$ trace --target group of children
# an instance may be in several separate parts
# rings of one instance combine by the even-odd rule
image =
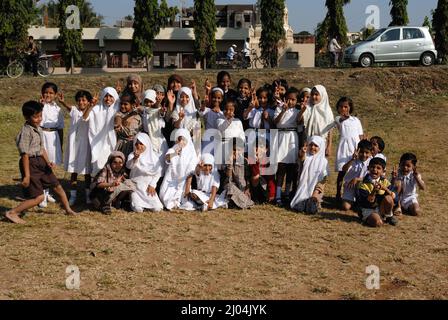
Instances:
[[[223,71],[218,74],[216,87],[206,80],[202,99],[194,81],[189,87],[179,75],[170,76],[166,90],[162,85],[155,85],[147,91],[140,76],[131,74],[127,79],[125,88],[105,88],[99,97],[83,90],[75,94],[76,105],[68,104],[55,83],[47,83],[43,85],[41,102],[29,101],[21,108],[26,122],[16,139],[20,155],[20,168],[26,201],[6,213],[6,218],[15,223],[24,223],[20,216],[23,211],[35,206],[46,207],[48,201],[55,202],[49,190],[54,189],[68,214],[75,214],[71,208],[77,201],[78,175],[85,175],[85,202],[108,215],[113,208],[125,208],[134,212],[173,210],[213,210],[219,208],[250,208],[256,203],[270,203],[315,215],[320,209],[330,171],[327,158],[331,155],[334,128],[339,131],[340,136],[336,159],[337,183],[337,198],[343,210],[357,210],[364,222],[373,227],[381,226],[385,222],[396,225],[396,217],[404,212],[414,215],[422,213],[417,198],[417,188],[424,189],[425,185],[417,169],[417,157],[411,153],[402,156],[398,171],[394,168],[390,182],[386,177],[385,143],[379,136],[366,140],[360,120],[354,116],[354,103],[350,98],[342,97],[335,106],[338,116],[334,117],[326,88],[320,85],[301,89],[290,87],[284,78],[256,89],[249,79],[241,79],[234,91],[229,73]],[[66,172],[71,173],[71,187],[69,200],[52,170],[63,163]],[[70,126],[64,153],[62,147],[65,115],[61,106],[70,114]]]

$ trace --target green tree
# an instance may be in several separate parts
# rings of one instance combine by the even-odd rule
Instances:
[[[391,0],[390,2],[391,8],[390,15],[391,13],[392,20],[389,26],[404,26],[408,25],[409,21],[407,10],[408,0]]]
[[[26,47],[27,43],[28,29],[31,22],[35,17],[35,10],[34,1],[30,0],[2,0],[0,4],[0,57],[3,57],[2,61],[2,65],[7,63],[8,59],[17,55],[18,50]]]
[[[348,36],[347,38],[348,29],[345,18],[344,13],[343,7],[351,1],[349,0],[326,0],[325,4],[328,10],[328,13],[326,19],[328,19],[327,25],[328,27],[328,35],[327,39],[337,37],[338,41],[341,46],[346,46],[348,43]]]
[[[80,7],[79,5],[80,13],[81,24],[83,28],[95,27],[99,27],[104,24],[104,17],[96,13],[90,1],[84,0],[80,0]],[[41,20],[43,21],[42,25],[49,27],[58,27],[60,24],[58,10],[58,2],[51,0],[51,1],[43,5],[40,9]]]
[[[448,63],[448,0],[438,0],[438,5],[434,12],[433,17],[433,23],[432,23],[435,35],[435,43],[439,58],[441,58],[444,64]]]
[[[160,31],[159,8],[157,0],[135,0],[134,15],[134,32],[132,42],[132,51],[135,57],[145,59],[147,67],[147,71],[151,70],[150,61],[153,56],[153,43]]]
[[[194,0],[194,19],[195,23],[194,25],[195,43],[194,41],[195,57],[197,62],[203,61],[204,65],[204,68],[212,66],[214,63],[216,55],[216,36],[217,26],[215,17],[216,11],[214,0]]]
[[[179,11],[177,7],[169,7],[166,1],[167,0],[162,0],[159,8],[160,12],[160,20],[161,26],[162,28],[171,27],[174,25],[175,20],[176,16],[179,12]]]
[[[422,25],[423,27],[427,27],[429,30],[431,35],[433,31],[432,28],[432,24],[428,16],[425,16],[424,21]]]
[[[81,23],[79,26],[71,25],[67,26],[67,22],[77,22],[75,21],[71,21],[72,13],[65,13],[68,6],[74,5],[80,8],[82,4],[82,0],[59,0],[58,7],[59,33],[58,44],[67,71],[70,70],[73,75],[75,64],[79,64],[82,59],[83,46],[82,37],[82,28]]]
[[[285,38],[284,20],[283,19],[285,12],[285,0],[260,0],[259,3],[262,26],[262,30],[260,42],[261,52],[261,57],[264,62],[265,67],[269,67],[274,68],[278,66],[279,52],[279,42]]]

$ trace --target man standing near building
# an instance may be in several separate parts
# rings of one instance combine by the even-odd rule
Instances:
[[[237,47],[234,43],[233,45],[229,47],[227,54],[227,58],[229,62],[229,63],[233,63],[234,58],[236,54],[236,49]]]
[[[27,61],[29,65],[30,65],[34,76],[38,76],[38,66],[37,68],[39,56],[39,51],[37,46],[32,36],[30,36],[29,39],[26,51],[24,52],[28,55],[27,57]]]
[[[245,42],[243,51],[245,62],[246,68],[249,68],[251,65],[251,55],[250,42],[250,38],[247,38]]]
[[[339,65],[340,54],[342,53],[342,48],[339,44],[335,35],[334,37],[332,37],[330,42],[329,43],[329,51],[331,60],[330,65],[330,67],[338,67]]]

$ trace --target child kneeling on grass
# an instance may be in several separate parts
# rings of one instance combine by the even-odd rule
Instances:
[[[22,185],[24,189],[25,200],[17,207],[7,212],[5,216],[9,221],[19,224],[23,224],[26,222],[18,216],[24,211],[32,208],[40,204],[44,199],[44,189],[52,188],[59,197],[65,210],[68,215],[76,215],[76,213],[71,209],[66,195],[63,189],[52,170],[55,165],[49,161],[48,156],[43,143],[43,133],[41,127],[43,105],[35,101],[29,101],[23,105],[22,112],[26,122],[16,139],[16,144],[21,157],[19,165],[22,178]]]
[[[321,136],[312,136],[300,152],[299,157],[299,161],[303,164],[299,165],[301,168],[299,175],[298,189],[291,203],[291,209],[300,212],[304,212],[310,214],[315,214],[319,211],[323,198],[325,185],[329,174],[328,166],[328,162],[325,156],[326,141]]]
[[[380,158],[373,158],[369,164],[369,173],[358,187],[356,199],[358,204],[362,211],[362,219],[369,227],[381,227],[385,222],[395,226],[399,223],[393,214],[394,200],[396,196],[389,188],[391,184],[384,176],[386,166],[386,162]]]

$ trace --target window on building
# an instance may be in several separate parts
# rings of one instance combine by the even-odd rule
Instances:
[[[245,23],[250,23],[251,21],[251,15],[250,14],[246,14],[245,13],[244,18]]]
[[[287,60],[291,60],[298,61],[299,59],[299,53],[297,52],[287,52],[286,54],[286,58]]]

